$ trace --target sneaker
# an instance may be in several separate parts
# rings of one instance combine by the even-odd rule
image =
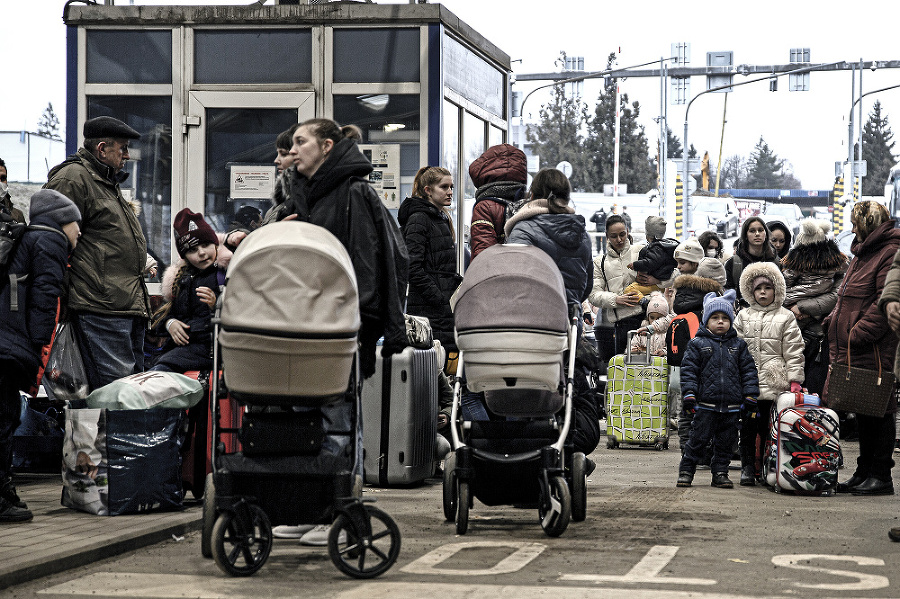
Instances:
[[[300,539],[300,544],[308,546],[326,546],[328,543],[328,538],[330,530],[330,525],[318,525],[305,534]],[[347,535],[345,530],[342,530],[339,535],[338,543],[342,544],[347,542]]]
[[[1,496],[0,499],[0,523],[17,523],[30,521],[33,519],[33,515],[30,510],[21,508],[14,505],[9,501]]]
[[[900,527],[894,527],[889,530],[888,534],[890,539],[895,542],[900,542]]]
[[[730,489],[733,488],[733,483],[728,477],[727,471],[722,473],[714,473],[712,479],[711,486],[718,488],[726,488]]]
[[[317,526],[311,524],[309,525],[299,525],[295,526],[285,525],[280,525],[273,528],[272,533],[275,538],[292,539],[299,539]]]
[[[7,500],[11,504],[16,507],[27,511],[27,504],[18,497],[16,488],[13,484],[11,479],[7,479],[0,487],[0,497]]]
[[[679,473],[676,485],[678,487],[691,487],[694,475],[689,472],[683,471]]]

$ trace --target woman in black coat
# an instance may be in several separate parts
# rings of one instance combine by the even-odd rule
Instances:
[[[407,314],[427,317],[431,324],[433,335],[450,354],[457,351],[454,332],[454,319],[450,304],[450,298],[462,280],[457,271],[457,256],[454,230],[446,208],[452,203],[453,184],[450,172],[442,167],[428,166],[420,168],[414,180],[412,194],[401,205],[397,214],[409,256],[409,288],[407,298]]]

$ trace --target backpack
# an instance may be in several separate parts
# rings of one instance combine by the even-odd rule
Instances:
[[[697,316],[693,311],[675,316],[671,322],[667,330],[665,339],[667,351],[667,365],[680,367],[689,341],[695,336],[699,327],[699,320]]]
[[[11,285],[10,304],[10,311],[18,311],[18,299],[17,286],[20,279],[16,273],[10,273],[9,268],[17,249],[26,230],[38,230],[51,231],[63,236],[68,241],[66,234],[59,230],[51,227],[39,225],[28,225],[14,221],[11,216],[4,211],[0,211],[0,290],[4,289],[7,284]]]

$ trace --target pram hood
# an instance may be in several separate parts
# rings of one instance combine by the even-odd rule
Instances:
[[[220,318],[222,329],[290,337],[343,335],[356,333],[360,327],[358,291],[355,273],[349,255],[341,242],[326,229],[306,222],[284,221],[265,226],[253,232],[242,241],[229,264]]]
[[[458,332],[481,329],[521,329],[565,333],[568,329],[568,309],[563,278],[554,261],[538,247],[517,244],[493,245],[482,252],[470,265],[453,303],[456,328]]]

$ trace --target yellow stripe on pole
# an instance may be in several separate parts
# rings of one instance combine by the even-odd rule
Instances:
[[[676,239],[681,239],[683,232],[683,187],[680,173],[676,175],[675,196],[675,229]]]
[[[842,232],[843,228],[843,207],[841,201],[844,191],[843,177],[838,177],[835,182],[833,189],[832,216],[833,234],[836,236]]]

